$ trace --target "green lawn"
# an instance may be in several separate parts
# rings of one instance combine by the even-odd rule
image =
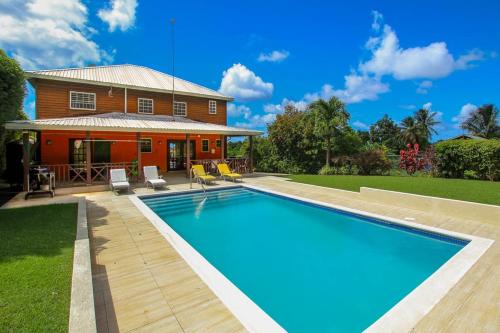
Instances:
[[[298,182],[353,191],[359,191],[360,187],[367,187],[432,196],[483,203],[488,204],[500,205],[500,182],[454,179],[422,177],[388,176],[343,176],[293,175],[289,177],[294,181]]]
[[[68,328],[73,256],[73,249],[76,233],[77,204],[64,204],[0,210],[0,332],[67,332]]]

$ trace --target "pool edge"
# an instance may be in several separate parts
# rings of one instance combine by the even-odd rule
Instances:
[[[481,257],[494,242],[493,240],[434,227],[337,205],[297,196],[261,187],[243,183],[220,187],[211,191],[221,190],[241,187],[283,197],[372,219],[384,221],[411,229],[428,232],[470,242],[441,266],[419,285],[367,328],[365,332],[400,332],[409,331],[444,297]],[[247,329],[252,332],[284,332],[285,330],[200,254],[144,203],[141,199],[156,196],[164,196],[164,194],[129,195],[130,200],[172,245],[185,260],[243,325]],[[177,191],[168,195],[175,195],[202,192],[201,189]]]

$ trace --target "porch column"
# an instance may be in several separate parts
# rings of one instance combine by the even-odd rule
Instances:
[[[225,136],[223,135],[220,136],[221,145],[220,150],[221,148],[221,160],[224,161],[225,159]]]
[[[25,130],[22,134],[23,142],[23,189],[24,191],[28,191],[29,174],[30,160],[30,151],[29,132]]]
[[[141,133],[139,132],[138,131],[136,135],[137,145],[137,165],[138,171],[137,169],[138,179],[138,183],[142,178],[142,172],[141,153]]]
[[[190,148],[190,135],[188,134],[186,134],[186,145],[187,143],[186,152],[186,175],[188,179],[190,176],[190,172],[191,168],[190,167],[191,163],[190,154],[191,153]]]
[[[249,172],[252,173],[253,171],[253,136],[250,136],[248,137],[249,141]]]
[[[92,144],[90,135],[90,131],[87,131],[86,134],[85,146],[86,152],[86,179],[87,185],[90,185],[92,181],[92,176],[91,167],[92,169],[91,162],[91,150]]]

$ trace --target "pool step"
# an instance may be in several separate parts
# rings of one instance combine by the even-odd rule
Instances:
[[[199,192],[195,193],[191,193],[183,194],[169,196],[165,196],[150,198],[146,198],[142,200],[148,204],[158,203],[159,202],[163,203],[167,201],[170,202],[180,201],[188,199],[198,198],[202,199],[206,197],[203,192]],[[238,189],[230,189],[232,190],[214,191],[207,191],[207,196],[210,197],[218,196],[224,194],[224,195],[229,194],[251,193],[255,193],[246,190]]]
[[[202,201],[206,197],[202,195],[200,196],[186,196],[182,198],[176,198],[166,197],[162,200],[158,200],[152,201],[146,200],[144,201],[149,207],[154,208],[174,205],[179,204],[195,204]],[[235,194],[227,193],[219,193],[216,195],[208,195],[208,199],[216,200],[230,198],[235,200],[240,198],[244,198],[252,196],[255,196],[255,193],[247,192],[241,192],[239,193],[233,193]]]

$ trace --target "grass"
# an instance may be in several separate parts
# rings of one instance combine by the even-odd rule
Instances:
[[[410,193],[438,197],[468,201],[487,204],[500,205],[500,182],[456,179],[451,179],[424,177],[394,176],[343,176],[339,175],[331,176],[307,175],[293,175],[289,177],[296,182],[335,188],[346,190],[359,192],[360,187],[368,187]]]
[[[68,328],[73,256],[73,249],[76,233],[77,204],[64,204],[0,210],[0,332],[67,332]]]

